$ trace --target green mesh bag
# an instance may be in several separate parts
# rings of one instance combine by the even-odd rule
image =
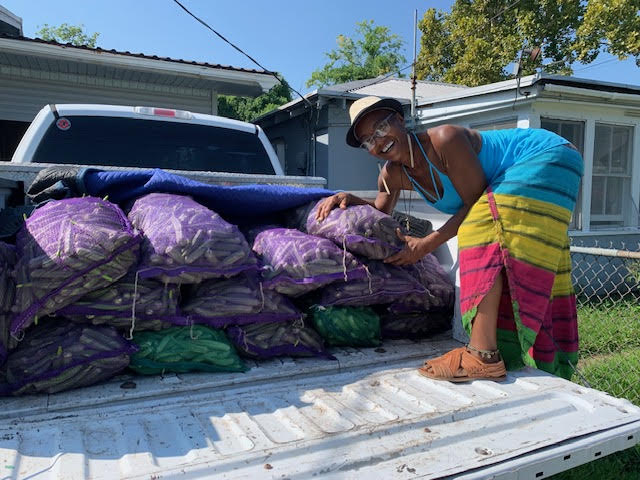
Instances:
[[[317,306],[312,309],[312,320],[316,329],[329,345],[334,346],[371,347],[380,345],[380,319],[373,309],[366,307],[325,307]]]
[[[239,357],[223,331],[200,325],[195,325],[191,327],[173,327],[157,332],[147,331],[134,334],[133,341],[139,347],[139,351],[131,357],[129,367],[140,374],[157,374],[167,372],[181,373],[198,371],[211,372],[238,372],[248,370]]]

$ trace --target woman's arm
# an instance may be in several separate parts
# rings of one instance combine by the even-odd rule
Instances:
[[[405,265],[415,263],[447,241],[457,235],[458,229],[470,210],[486,189],[486,179],[469,137],[464,128],[450,125],[446,125],[429,130],[430,137],[434,150],[438,154],[443,172],[448,176],[463,202],[462,206],[441,228],[422,238],[406,236],[399,232],[399,237],[406,242],[406,247],[399,253],[385,259],[385,263],[391,263],[395,265]]]
[[[381,170],[378,179],[378,192],[374,201],[368,201],[347,192],[340,192],[324,199],[321,202],[316,215],[316,220],[322,221],[328,216],[332,209],[337,208],[345,209],[351,205],[370,205],[384,213],[391,214],[396,204],[399,197],[399,190],[391,189],[394,183],[389,177],[389,173],[386,167]]]

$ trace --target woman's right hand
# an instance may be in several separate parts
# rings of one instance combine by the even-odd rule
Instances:
[[[320,201],[316,215],[316,220],[321,222],[330,214],[331,210],[337,207],[345,209],[350,205],[357,204],[359,199],[355,196],[346,192],[339,192]]]

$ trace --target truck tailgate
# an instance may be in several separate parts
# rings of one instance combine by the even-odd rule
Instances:
[[[229,478],[415,478],[541,478],[608,453],[635,445],[640,437],[640,409],[627,402],[532,369],[511,373],[503,384],[479,380],[465,385],[436,382],[417,375],[415,368],[424,358],[437,355],[460,344],[445,336],[425,342],[393,341],[378,349],[337,349],[338,362],[318,359],[286,359],[260,363],[244,374],[197,374],[134,378],[136,389],[121,389],[125,376],[102,385],[56,395],[3,399],[0,417],[0,478]]]

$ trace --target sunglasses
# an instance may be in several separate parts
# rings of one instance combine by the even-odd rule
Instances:
[[[390,131],[391,126],[389,120],[396,114],[393,112],[386,117],[378,122],[375,127],[373,134],[367,137],[360,141],[360,147],[370,152],[375,147],[376,139],[386,136]]]

